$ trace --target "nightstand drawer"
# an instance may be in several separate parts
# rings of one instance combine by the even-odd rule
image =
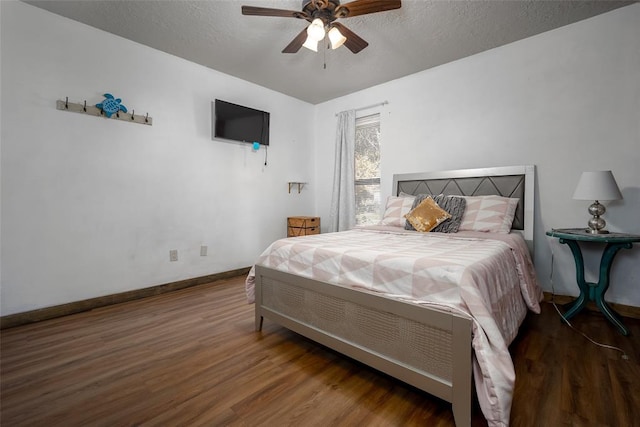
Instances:
[[[297,216],[295,217],[287,217],[287,237],[292,237],[309,235],[320,234],[320,217]]]
[[[298,216],[294,217],[288,217],[287,223],[289,227],[305,228],[309,227],[320,226],[320,217]]]
[[[318,234],[321,232],[320,231],[319,227],[302,228],[298,227],[288,227],[287,237],[292,237],[310,235]]]

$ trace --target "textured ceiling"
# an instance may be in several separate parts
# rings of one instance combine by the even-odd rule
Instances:
[[[518,1],[403,0],[401,9],[339,20],[345,25],[368,42],[369,46],[356,55],[344,47],[334,50],[319,49],[318,54],[304,48],[295,54],[282,54],[282,49],[307,25],[306,21],[294,18],[243,16],[240,9],[242,4],[300,11],[301,0],[200,0],[47,0],[25,2],[41,8],[222,72],[315,104],[449,62],[584,19],[633,3],[628,1]]]

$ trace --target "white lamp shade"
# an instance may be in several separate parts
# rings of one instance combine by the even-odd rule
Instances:
[[[328,32],[328,36],[330,40],[332,49],[335,49],[343,45],[344,43],[347,39],[346,38],[336,27],[332,27]]]
[[[592,171],[588,172],[583,172],[581,176],[573,196],[573,199],[582,200],[618,200],[623,198],[613,175],[611,171]]]
[[[307,28],[308,39],[311,38],[317,41],[324,39],[325,35],[324,23],[321,19],[317,18],[312,21],[312,22]]]
[[[313,39],[310,35],[308,35],[306,40],[302,46],[315,52],[319,51],[318,50],[317,48],[318,42],[318,41]]]

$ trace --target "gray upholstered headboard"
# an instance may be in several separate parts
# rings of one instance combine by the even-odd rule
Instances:
[[[437,194],[474,196],[481,195],[499,195],[512,198],[518,198],[519,202],[513,224],[512,230],[522,233],[532,249],[533,233],[533,209],[535,174],[535,166],[531,165],[499,167],[403,174],[394,174],[393,191],[394,196],[404,192],[411,195],[426,194]]]

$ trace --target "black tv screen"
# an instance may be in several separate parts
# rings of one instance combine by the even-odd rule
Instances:
[[[218,138],[249,143],[257,142],[263,145],[269,145],[269,131],[270,113],[216,99],[214,105],[214,128],[213,137]]]

